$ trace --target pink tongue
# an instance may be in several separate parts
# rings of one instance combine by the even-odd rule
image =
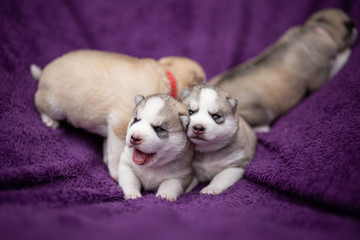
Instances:
[[[144,163],[147,157],[147,154],[144,153],[140,151],[135,148],[134,147],[133,156],[133,160],[136,164],[141,165]]]

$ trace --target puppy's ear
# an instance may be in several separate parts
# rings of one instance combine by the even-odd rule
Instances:
[[[140,95],[136,95],[134,99],[136,105],[138,105],[144,98],[144,96]]]
[[[201,74],[195,71],[192,71],[191,76],[192,74],[192,81],[190,83],[188,87],[190,88],[194,87],[198,85],[202,85],[205,84],[206,76],[205,78],[205,73],[203,74]]]
[[[179,115],[184,129],[186,130],[190,122],[190,117],[186,115],[180,114]]]
[[[190,89],[183,89],[181,92],[181,96],[182,100],[187,97],[190,92]]]
[[[235,112],[237,108],[238,102],[235,98],[229,98],[227,99],[230,104],[232,107],[234,112]]]

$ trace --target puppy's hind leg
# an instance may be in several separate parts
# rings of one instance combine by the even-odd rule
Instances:
[[[108,163],[107,148],[107,144],[108,146],[107,141],[107,137],[105,137],[103,141],[103,161],[106,165]]]
[[[48,101],[44,95],[41,91],[38,91],[35,95],[35,104],[37,109],[41,116],[41,119],[45,124],[47,126],[55,129],[59,127],[59,122],[53,118],[50,114],[47,113],[52,112],[55,113],[52,115],[58,115],[58,118],[61,119],[61,113],[57,113],[56,109],[53,107],[51,105]]]
[[[215,176],[207,187],[203,188],[200,192],[202,194],[209,194],[216,195],[221,193],[240,180],[243,175],[245,169],[232,167],[233,168],[227,168],[220,172]]]
[[[251,104],[246,106],[238,108],[238,112],[239,116],[243,118],[251,127],[262,126],[269,126],[271,122],[275,119],[275,116],[273,112],[267,107],[262,104]]]
[[[51,117],[44,113],[41,113],[41,118],[42,120],[46,125],[47,126],[51,128],[54,128],[55,129],[59,127],[59,122],[51,118]]]

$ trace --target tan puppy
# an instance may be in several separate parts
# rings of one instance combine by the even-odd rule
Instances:
[[[268,125],[275,119],[293,107],[304,97],[307,92],[313,92],[321,87],[341,69],[349,57],[351,48],[356,41],[357,33],[353,22],[343,11],[336,9],[325,9],[314,14],[301,26],[297,26],[290,29],[274,44],[257,57],[245,63],[217,76],[210,80],[210,84],[220,87],[238,100],[238,113],[252,126],[261,126]]]
[[[31,65],[31,71],[34,78],[39,80],[39,85],[35,97],[35,103],[43,121],[48,126],[56,129],[59,125],[58,121],[66,120],[76,127],[82,128],[105,137],[104,146],[104,160],[107,164],[111,176],[117,181],[118,163],[125,144],[125,138],[127,125],[130,120],[135,106],[133,99],[137,94],[146,95],[157,93],[167,93],[179,97],[181,90],[204,82],[205,78],[204,71],[198,63],[187,58],[175,57],[166,57],[157,61],[153,59],[141,59],[119,54],[90,50],[79,50],[64,55],[49,63],[42,72],[36,65]],[[169,77],[167,72],[171,73]]]

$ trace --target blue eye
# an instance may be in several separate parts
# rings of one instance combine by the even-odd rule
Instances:
[[[190,110],[187,112],[189,112],[189,116],[190,115],[194,114],[194,111]]]
[[[154,126],[153,128],[155,132],[159,133],[160,132],[164,132],[165,131],[162,127],[158,126]]]
[[[221,118],[221,116],[217,114],[213,114],[211,115],[214,120],[217,120]]]

